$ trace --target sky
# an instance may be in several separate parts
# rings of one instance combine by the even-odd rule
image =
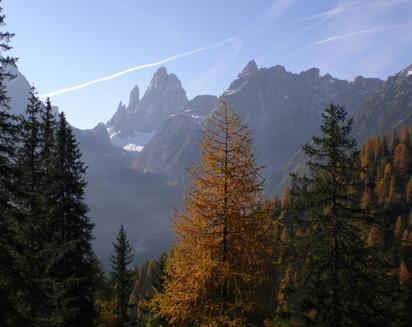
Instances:
[[[298,73],[312,67],[318,67],[322,74],[329,73],[335,77],[350,80],[359,75],[386,79],[412,63],[412,0],[195,0],[58,0],[3,0],[2,5],[6,16],[7,30],[14,33],[12,54],[19,58],[18,65],[20,70],[41,95],[50,95],[53,103],[66,113],[71,124],[80,128],[91,128],[100,122],[107,122],[116,110],[119,102],[127,103],[130,91],[137,84],[143,94],[154,72],[162,65],[178,76],[189,98],[202,94],[220,95],[249,61],[254,58],[259,67],[269,67],[278,64],[285,66],[287,70]]]

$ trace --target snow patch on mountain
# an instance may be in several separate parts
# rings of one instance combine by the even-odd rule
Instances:
[[[128,151],[136,151],[140,152],[147,143],[151,140],[154,135],[154,130],[153,132],[143,133],[135,131],[132,136],[122,136],[121,130],[119,131],[115,131],[114,128],[110,127],[107,130],[109,134],[111,142],[114,145]]]
[[[124,150],[132,152],[141,152],[143,150],[144,146],[139,145],[131,143],[128,144],[122,147]]]

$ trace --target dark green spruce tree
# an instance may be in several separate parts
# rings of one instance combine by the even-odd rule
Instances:
[[[86,186],[85,175],[86,168],[81,158],[80,152],[72,130],[66,120],[64,113],[60,113],[55,140],[55,146],[50,166],[50,171],[52,183],[49,187],[52,191],[49,206],[49,223],[53,226],[49,231],[49,236],[54,247],[48,269],[48,273],[54,284],[53,306],[53,319],[58,326],[68,327],[83,326],[93,326],[95,317],[94,302],[94,296],[95,292],[93,279],[95,268],[95,259],[91,244],[93,225],[87,215],[88,209],[85,203],[84,195]],[[52,113],[50,103],[46,107],[44,122],[52,122]],[[44,127],[45,134],[48,129]],[[44,152],[43,156],[48,157]]]
[[[113,243],[114,251],[110,258],[112,266],[112,271],[111,276],[115,294],[116,304],[116,308],[115,313],[117,317],[118,327],[129,326],[131,323],[128,312],[129,306],[129,298],[132,287],[132,280],[133,274],[130,265],[133,260],[133,250],[126,233],[123,224],[122,224],[116,237],[115,243]]]
[[[14,77],[9,71],[9,67],[15,66],[15,59],[7,56],[7,52],[11,49],[9,43],[13,35],[3,30],[5,23],[5,17],[2,13],[2,9],[0,6],[0,326],[10,326],[19,316],[15,307],[12,303],[11,298],[16,289],[16,285],[20,283],[17,278],[19,272],[14,269],[16,265],[13,257],[12,250],[15,246],[10,221],[12,209],[10,198],[14,191],[13,174],[13,163],[15,152],[15,136],[14,117],[9,111],[9,98],[7,94],[6,83]]]
[[[48,228],[47,211],[47,204],[43,195],[46,186],[44,181],[45,175],[42,165],[41,123],[42,105],[32,87],[25,116],[20,118],[19,131],[19,138],[20,146],[17,152],[16,161],[16,183],[18,187],[17,195],[14,200],[16,207],[16,221],[14,225],[18,247],[15,252],[17,267],[23,279],[21,288],[16,294],[15,299],[16,303],[27,320],[26,326],[47,326],[49,322],[49,298],[51,291],[51,284],[45,269],[48,260],[47,251]]]
[[[50,181],[53,164],[53,160],[55,151],[56,141],[56,127],[57,129],[56,121],[54,115],[52,106],[49,98],[47,98],[45,106],[41,113],[40,139],[41,147],[41,152],[40,152],[42,164],[42,168],[45,174]]]
[[[362,233],[374,219],[359,206],[359,160],[355,142],[350,136],[353,120],[346,118],[347,114],[342,107],[330,105],[322,115],[321,135],[313,138],[311,143],[302,147],[309,159],[308,164],[309,174],[305,177],[294,177],[293,203],[299,213],[296,219],[296,229],[299,230],[297,244],[298,259],[295,263],[294,292],[290,299],[295,315],[299,317],[303,326],[400,326],[399,313],[402,309],[396,305],[399,297],[397,284],[388,277],[388,268],[381,254],[374,249],[366,246]]]
[[[44,218],[45,229],[44,234],[47,235],[43,242],[44,249],[44,254],[47,259],[43,267],[44,274],[48,281],[48,298],[47,296],[48,305],[47,320],[50,327],[55,326],[62,326],[63,318],[60,311],[56,310],[55,302],[59,299],[56,295],[60,294],[61,289],[61,285],[60,281],[55,279],[53,273],[53,269],[55,264],[59,259],[61,255],[61,251],[59,251],[61,245],[56,237],[57,233],[56,228],[60,228],[56,220],[54,214],[55,186],[55,178],[53,175],[53,170],[56,151],[56,136],[57,124],[49,97],[44,106],[42,103],[39,121],[40,122],[39,131],[39,137],[40,149],[39,153],[40,159],[40,168],[42,173],[42,177],[38,184],[42,191],[41,196],[44,209]]]

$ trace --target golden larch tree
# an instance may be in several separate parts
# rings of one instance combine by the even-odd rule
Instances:
[[[380,229],[378,225],[373,225],[370,230],[366,241],[367,246],[372,247],[384,247],[385,244],[384,237],[382,230]]]
[[[284,187],[282,191],[281,198],[281,203],[283,208],[284,208],[289,204],[290,196],[290,191],[288,187]]]
[[[264,317],[265,309],[271,294],[272,277],[269,272],[273,256],[274,230],[271,214],[273,207],[268,203],[263,202],[261,192],[262,180],[252,151],[250,134],[228,103],[221,99],[217,109],[211,114],[204,129],[201,144],[201,161],[200,166],[190,171],[193,178],[193,186],[186,196],[185,214],[177,215],[172,224],[176,240],[165,267],[166,278],[164,282],[164,291],[156,296],[152,303],[157,316],[168,321],[172,326],[240,326],[259,325]]]
[[[396,239],[400,239],[403,233],[403,220],[401,216],[398,216],[398,218],[396,220],[394,231]]]
[[[370,187],[368,186],[364,186],[364,189],[363,194],[361,200],[361,206],[363,209],[367,209],[371,207],[372,205],[372,191]]]
[[[394,203],[397,197],[397,188],[396,177],[397,176],[393,175],[390,177],[389,184],[389,189],[387,201],[390,204]]]
[[[394,157],[394,161],[395,165],[401,174],[405,174],[407,171],[409,167],[410,161],[410,155],[408,147],[405,143],[399,143],[395,148]]]
[[[400,142],[408,146],[410,143],[410,127],[406,125],[402,125],[404,126],[401,126],[399,134],[400,136]]]
[[[399,268],[399,280],[402,285],[408,285],[410,281],[410,273],[404,261],[402,261]]]

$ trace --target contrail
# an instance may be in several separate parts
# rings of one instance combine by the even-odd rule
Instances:
[[[65,88],[55,91],[47,93],[40,95],[40,98],[44,98],[51,97],[83,88],[94,84],[113,79],[131,72],[139,70],[164,64],[165,63],[173,61],[180,58],[192,55],[196,53],[208,50],[214,48],[223,46],[234,41],[234,38],[229,38],[227,40],[207,46],[198,48],[193,50],[172,56],[162,60],[151,63],[141,65],[124,70],[111,75],[110,75],[90,81],[77,85]]]

